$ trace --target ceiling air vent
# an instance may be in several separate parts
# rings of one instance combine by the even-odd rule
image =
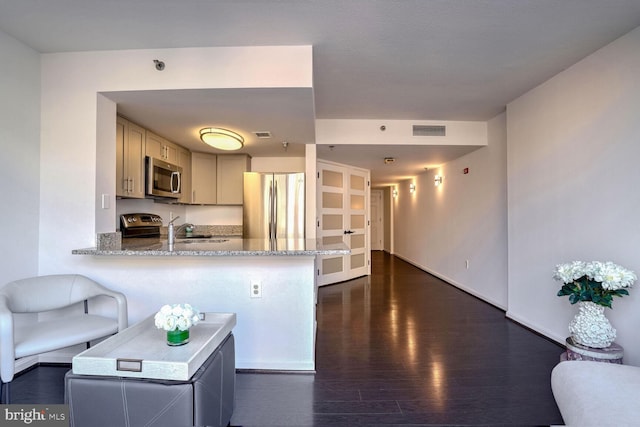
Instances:
[[[446,126],[442,125],[413,125],[413,136],[446,136]]]
[[[253,133],[257,136],[257,138],[263,139],[267,139],[272,137],[270,132],[268,131],[257,131]]]

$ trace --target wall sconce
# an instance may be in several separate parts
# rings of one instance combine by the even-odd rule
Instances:
[[[398,192],[397,188],[395,188],[392,190],[392,194],[393,198],[397,198],[398,194]]]
[[[215,148],[223,150],[237,150],[243,148],[244,140],[242,136],[230,130],[219,128],[204,128],[200,130],[200,137],[203,142]]]
[[[410,193],[414,193],[416,190],[416,185],[414,183],[410,183],[409,186],[409,191]]]
[[[436,187],[442,184],[443,182],[443,176],[439,175],[435,175],[434,182]]]

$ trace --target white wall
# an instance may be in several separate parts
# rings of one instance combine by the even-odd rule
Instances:
[[[394,200],[394,253],[425,270],[503,309],[507,307],[507,249],[506,130],[505,115],[503,114],[488,122],[487,135],[488,145],[438,168],[417,176],[413,179],[400,182],[398,186],[398,196]],[[437,187],[433,184],[435,174],[444,175],[444,183]],[[410,194],[409,183],[415,183],[417,192]],[[469,168],[469,174],[463,174],[463,168]],[[465,267],[469,259],[469,269]]]
[[[38,234],[40,183],[39,163],[40,131],[40,58],[38,53],[0,31],[0,58],[4,58],[0,67],[0,165],[0,180],[3,184],[3,216],[0,229],[0,287],[11,280],[38,275]]]
[[[640,29],[636,29],[561,73],[508,105],[509,255],[509,316],[561,342],[568,336],[567,326],[577,309],[565,299],[555,296],[560,284],[551,278],[556,264],[576,260],[610,260],[640,273],[640,199],[637,186],[640,182],[640,169],[637,164],[640,155]],[[618,332],[617,342],[625,348],[625,363],[640,365],[640,344],[637,331],[640,324],[640,289],[631,289],[630,296],[615,300],[607,315]]]
[[[238,366],[250,368],[313,369],[314,287],[313,260],[306,257],[270,257],[234,259],[227,258],[189,257],[184,259],[137,257],[107,258],[71,255],[73,249],[95,246],[95,231],[114,231],[116,226],[115,179],[115,104],[100,93],[129,90],[146,90],[251,87],[312,87],[312,52],[310,46],[275,47],[165,49],[62,53],[42,55],[41,108],[40,215],[39,274],[75,272],[94,278],[109,287],[124,292],[129,301],[129,318],[132,323],[151,314],[166,302],[191,302],[203,311],[232,311],[238,313],[238,325],[236,329]],[[264,297],[250,300],[249,279],[262,280]],[[111,201],[109,209],[95,211],[101,194],[108,194]],[[153,62],[158,57],[168,65],[163,72],[156,71]]]

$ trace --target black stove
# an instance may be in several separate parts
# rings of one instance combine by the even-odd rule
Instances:
[[[159,215],[146,213],[131,213],[121,215],[120,220],[120,229],[123,237],[160,237],[160,228],[162,225],[162,219]]]

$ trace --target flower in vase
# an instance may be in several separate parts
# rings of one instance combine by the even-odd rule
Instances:
[[[574,304],[580,301],[590,301],[599,305],[611,308],[613,296],[621,297],[629,294],[626,288],[630,288],[637,279],[636,273],[611,262],[590,261],[592,262],[575,261],[568,263],[560,264],[556,266],[554,278],[565,283],[558,292],[558,296],[569,296],[570,303]]]
[[[189,329],[200,321],[200,316],[199,311],[188,304],[175,304],[171,305],[165,305],[158,311],[154,317],[155,326],[159,329],[163,329],[167,331],[172,331],[177,330],[184,331]]]

